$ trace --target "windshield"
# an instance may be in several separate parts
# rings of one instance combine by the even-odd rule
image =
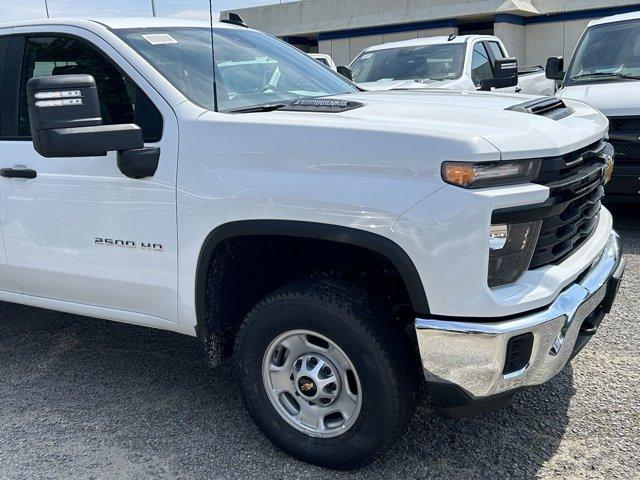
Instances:
[[[247,29],[215,28],[213,36],[213,57],[215,61],[217,110],[223,112],[274,104],[287,103],[298,99],[328,96],[357,92],[355,86],[297,49],[268,35]],[[120,30],[118,35],[140,54],[183,94],[193,102],[207,109],[214,109],[213,73],[210,28],[187,28]]]
[[[463,72],[464,52],[464,44],[438,44],[421,46],[396,48],[363,52],[351,65],[355,82],[360,83],[390,80],[446,80],[459,78]]]
[[[607,24],[588,28],[580,43],[568,72],[568,83],[576,82],[577,83],[640,76],[640,22],[636,21]]]

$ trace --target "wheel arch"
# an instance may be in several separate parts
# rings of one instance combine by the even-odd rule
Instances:
[[[224,224],[216,228],[208,234],[201,248],[197,264],[195,284],[195,302],[197,325],[197,332],[199,336],[207,330],[209,316],[206,310],[207,289],[210,282],[212,263],[218,247],[226,244],[230,240],[240,239],[244,237],[276,237],[299,238],[357,247],[383,258],[396,269],[404,285],[411,309],[417,314],[428,314],[428,303],[422,281],[414,264],[407,254],[397,243],[382,235],[354,228],[313,222],[280,220],[243,220]],[[224,330],[225,325],[214,327]],[[221,359],[213,358],[214,363]]]

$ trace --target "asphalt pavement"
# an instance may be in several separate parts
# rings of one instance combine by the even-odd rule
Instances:
[[[640,471],[640,207],[628,206],[613,209],[629,266],[617,304],[594,339],[576,359],[548,384],[523,392],[510,408],[464,420],[450,420],[436,417],[426,394],[406,435],[394,449],[372,466],[354,472],[333,472],[298,462],[277,450],[260,434],[243,408],[236,389],[230,363],[210,371],[199,351],[197,340],[175,334],[20,306],[0,303],[0,479],[292,479],[501,479],[512,478],[639,479]]]

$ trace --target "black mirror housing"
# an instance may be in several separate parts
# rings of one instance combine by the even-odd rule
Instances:
[[[139,179],[154,176],[158,168],[160,153],[160,149],[155,147],[127,150],[118,153],[117,164],[120,171],[126,176],[133,179]]]
[[[518,72],[518,63],[516,58],[504,58],[500,59],[495,59],[493,63],[493,70],[494,74],[493,78],[482,80],[479,88],[484,91],[489,91],[493,88],[505,88],[519,85],[518,84],[519,79]]]
[[[39,133],[40,150],[36,149],[42,156],[50,158],[63,157],[75,157],[104,156],[110,151],[126,151],[143,147],[141,128],[134,124],[120,124],[118,125],[106,125],[71,128],[62,128],[42,130]],[[37,145],[34,140],[34,147]]]
[[[61,76],[38,77],[30,79],[27,83],[27,92],[30,124],[32,132],[60,128],[94,126],[102,125],[102,120],[96,84],[92,76],[88,75],[59,75]],[[39,140],[34,134],[34,143]]]
[[[564,66],[564,57],[550,57],[547,59],[545,73],[547,79],[562,81],[565,75]]]
[[[140,148],[144,146],[141,128],[134,124],[112,125],[103,125],[95,79],[89,75],[61,75],[31,78],[27,83],[28,110],[34,148],[41,155],[48,158],[61,157],[101,156],[110,151],[120,151]]]
[[[337,68],[337,72],[341,75],[348,79],[348,80],[353,81],[353,74],[351,69],[347,66],[338,66]]]

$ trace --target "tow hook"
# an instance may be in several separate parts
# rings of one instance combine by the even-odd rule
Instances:
[[[599,326],[601,323],[605,315],[605,313],[602,308],[598,308],[590,315],[585,320],[582,325],[580,329],[579,335],[584,336],[592,336],[596,334]]]

